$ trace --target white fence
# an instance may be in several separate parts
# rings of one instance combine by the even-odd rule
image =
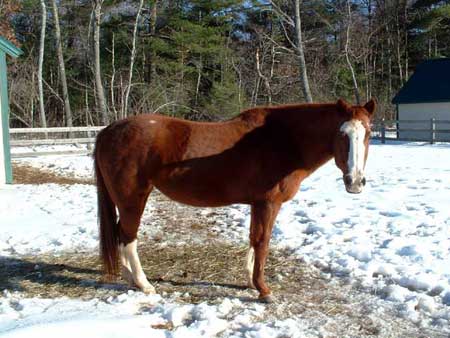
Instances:
[[[10,155],[13,158],[35,156],[51,154],[82,154],[91,152],[97,133],[105,127],[102,126],[91,126],[87,127],[72,127],[38,128],[10,128],[10,143],[11,147],[31,147],[49,145],[60,145],[83,144],[87,145],[86,149],[80,150],[72,149],[68,150],[54,151],[39,150],[31,152],[14,152]]]
[[[429,142],[432,144],[436,142],[450,142],[450,120],[437,120],[433,118],[427,120],[380,120],[374,121],[372,128],[372,138],[380,139],[383,144],[387,140],[414,141],[422,141]]]

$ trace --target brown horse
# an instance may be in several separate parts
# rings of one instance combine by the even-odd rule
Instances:
[[[143,271],[137,253],[137,234],[140,221],[148,197],[154,186],[173,200],[193,206],[215,207],[238,203],[249,204],[251,208],[250,244],[247,259],[248,285],[257,289],[262,300],[270,300],[270,290],[264,280],[264,269],[273,225],[281,205],[295,195],[301,182],[315,170],[334,157],[337,165],[343,172],[343,179],[347,192],[359,193],[365,184],[364,169],[368,151],[371,118],[375,109],[375,102],[371,100],[363,106],[351,106],[340,99],[336,104],[302,104],[251,108],[230,121],[215,123],[199,123],[153,114],[139,115],[115,122],[100,132],[97,138],[94,157],[97,182],[100,231],[100,248],[106,274],[115,275],[119,272],[119,259],[123,278],[148,293],[154,292]]]

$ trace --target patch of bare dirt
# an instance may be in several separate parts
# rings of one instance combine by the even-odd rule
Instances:
[[[38,168],[23,164],[13,163],[13,184],[44,184],[48,183],[63,184],[94,184],[93,180],[79,178],[67,176],[62,176],[48,171],[44,171]]]

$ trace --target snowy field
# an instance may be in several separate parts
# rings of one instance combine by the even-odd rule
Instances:
[[[345,192],[340,172],[331,161],[305,181],[296,197],[282,208],[275,227],[272,246],[288,248],[299,258],[333,278],[344,279],[361,286],[380,300],[395,307],[399,317],[405,318],[419,326],[439,331],[444,336],[450,333],[450,144],[395,143],[384,145],[376,143],[371,146],[367,167],[367,186],[361,195],[350,195]],[[160,295],[148,296],[133,291],[102,301],[95,299],[87,301],[63,298],[55,299],[27,298],[18,293],[3,292],[0,301],[0,337],[56,337],[75,329],[78,335],[97,337],[123,337],[124,326],[132,337],[194,337],[219,335],[226,337],[330,337],[334,334],[323,328],[323,324],[297,317],[280,321],[263,321],[265,306],[257,303],[243,303],[238,299],[225,298],[217,305],[197,304],[179,304],[172,299]],[[95,187],[88,185],[67,185],[45,184],[10,186],[0,191],[0,256],[9,257],[50,252],[56,254],[69,250],[93,250],[97,247],[96,202]],[[92,162],[89,156],[64,156],[60,155],[22,159],[16,161],[55,172],[84,178],[92,176]],[[221,235],[225,241],[247,242],[250,210],[244,206],[233,206],[226,209],[232,223],[245,226],[230,227],[225,224]],[[145,214],[150,215],[153,207],[149,205]],[[170,323],[171,330],[163,329]]]

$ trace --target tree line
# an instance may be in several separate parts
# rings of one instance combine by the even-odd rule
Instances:
[[[219,120],[231,117],[247,107],[295,102],[318,102],[333,101],[341,97],[353,103],[363,103],[371,97],[378,98],[380,116],[391,117],[394,113],[390,100],[411,74],[417,64],[426,59],[448,56],[450,51],[450,1],[428,0],[252,0],[190,0],[75,0],[0,0],[0,33],[21,47],[25,53],[20,59],[13,61],[9,77],[12,126],[56,126],[101,125],[134,114],[155,112],[198,120]]]

